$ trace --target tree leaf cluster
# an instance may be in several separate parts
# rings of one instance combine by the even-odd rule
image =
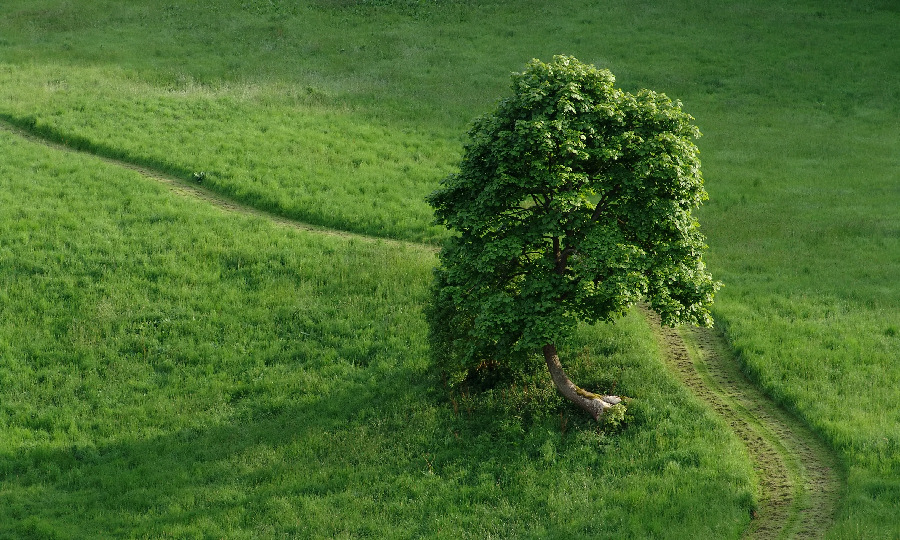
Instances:
[[[616,88],[613,74],[564,55],[547,64],[535,59],[512,77],[512,95],[499,102],[496,110],[474,121],[458,172],[447,177],[428,200],[435,212],[435,220],[455,233],[444,245],[435,274],[432,306],[428,309],[433,355],[455,382],[482,366],[514,365],[537,348],[564,339],[579,321],[611,321],[637,302],[645,301],[669,324],[711,325],[708,307],[719,284],[708,274],[701,257],[706,246],[693,212],[706,198],[695,139],[701,134],[681,105],[663,94],[645,89],[633,94]]]

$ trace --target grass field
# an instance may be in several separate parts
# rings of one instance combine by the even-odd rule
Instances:
[[[541,373],[487,397],[456,396],[454,408],[427,360],[420,310],[434,258],[432,250],[294,231],[254,218],[241,218],[175,195],[146,179],[91,158],[62,154],[0,132],[3,223],[0,364],[2,439],[0,446],[0,538],[179,537],[460,537],[628,534],[733,536],[746,524],[752,504],[750,474],[743,451],[722,424],[678,387],[659,364],[646,328],[636,316],[617,327],[587,328],[569,346],[582,379],[597,385],[613,383],[638,400],[628,429],[615,435],[600,431],[565,406]]]
[[[455,412],[427,364],[420,311],[434,258],[430,250],[317,236],[211,210],[94,159],[48,150],[0,131],[0,503],[0,537],[91,537],[109,530],[121,536],[457,536],[572,535],[737,537],[748,520],[754,478],[731,435],[663,373],[639,317],[612,327],[584,328],[568,351],[585,386],[612,384],[638,399],[631,422],[620,432],[597,432],[573,416],[564,435],[559,414],[571,414],[540,380],[494,395]],[[750,375],[770,394],[799,415],[837,451],[847,471],[847,493],[830,538],[900,537],[900,287],[900,13],[895,2],[633,2],[377,1],[146,3],[7,0],[0,8],[0,117],[50,139],[190,178],[202,171],[204,185],[246,203],[314,224],[378,236],[434,243],[444,234],[432,226],[423,198],[454,165],[470,118],[489,109],[527,59],[565,53],[612,70],[625,90],[648,87],[682,100],[705,134],[699,143],[711,200],[701,213],[713,273],[725,283],[715,313]]]

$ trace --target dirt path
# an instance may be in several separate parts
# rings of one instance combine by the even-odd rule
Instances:
[[[55,142],[36,135],[18,127],[0,118],[0,130],[8,132],[43,146],[70,153],[88,155],[110,164],[137,172],[146,178],[151,179],[164,185],[177,194],[204,201],[225,211],[260,217],[285,227],[368,242],[410,246],[419,249],[424,249],[436,252],[439,248],[420,243],[366,235],[303,223],[240,203],[219,194],[197,182],[180,178],[155,170],[122,160],[108,157]]]
[[[745,537],[757,539],[795,538],[806,539],[822,537],[833,520],[842,485],[836,457],[824,443],[801,422],[776,405],[744,376],[721,333],[712,329],[685,328],[677,329],[661,327],[657,314],[644,310],[657,336],[669,366],[692,391],[716,410],[729,424],[745,445],[754,465],[759,481],[758,507]]]
[[[707,329],[674,329],[661,327],[655,313],[645,310],[646,316],[653,326],[670,367],[691,390],[724,417],[744,443],[755,466],[759,481],[758,508],[745,537],[756,539],[797,538],[818,538],[823,536],[833,519],[842,484],[836,459],[830,450],[803,424],[777,406],[745,378],[720,333]],[[290,228],[372,242],[403,245],[435,251],[434,247],[416,243],[374,237],[304,224],[230,200],[198,184],[124,161],[102,156],[47,140],[0,120],[0,129],[57,150],[91,155],[111,164],[138,172],[145,177],[162,183],[180,195],[202,200],[226,211],[258,216]]]

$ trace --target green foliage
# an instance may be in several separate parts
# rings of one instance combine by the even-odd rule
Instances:
[[[468,370],[491,363],[514,363],[533,349],[564,339],[579,320],[594,322],[614,319],[643,298],[669,323],[712,324],[708,309],[718,285],[706,271],[700,256],[705,247],[692,212],[706,198],[694,139],[700,134],[679,103],[648,89],[632,94],[615,88],[613,74],[559,55],[549,64],[535,60],[512,78],[513,95],[502,101],[494,112],[475,120],[458,174],[450,175],[428,200],[435,210],[436,221],[456,233],[446,242],[436,274],[429,318],[433,352],[440,365],[446,366],[454,381],[464,378]]]
[[[602,425],[607,428],[614,428],[619,426],[626,420],[626,407],[623,403],[619,403],[606,410],[600,420]]]

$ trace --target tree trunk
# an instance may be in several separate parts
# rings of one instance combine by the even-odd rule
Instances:
[[[548,344],[543,347],[544,357],[553,382],[562,395],[593,416],[596,421],[606,410],[622,401],[620,397],[606,395],[602,396],[584,390],[576,386],[566,375],[560,362],[556,348],[554,344]]]

